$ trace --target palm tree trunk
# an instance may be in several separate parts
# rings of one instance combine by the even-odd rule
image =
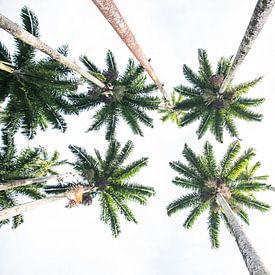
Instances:
[[[231,67],[229,72],[220,88],[219,93],[221,95],[223,94],[227,86],[233,79],[237,70],[240,66],[246,56],[251,48],[258,35],[262,29],[275,3],[275,0],[258,0],[252,16],[241,43],[238,50]]]
[[[0,191],[4,191],[10,189],[23,186],[30,185],[36,183],[40,183],[55,179],[62,178],[64,178],[72,175],[72,173],[65,173],[67,174],[59,175],[54,175],[43,177],[35,178],[23,179],[13,180],[9,180],[6,182],[0,183]]]
[[[25,213],[26,212],[34,209],[40,206],[41,206],[69,197],[69,192],[71,191],[68,191],[61,194],[59,194],[41,199],[33,201],[19,205],[9,208],[0,211],[0,221],[1,221],[12,218],[14,216]],[[95,187],[87,187],[84,191],[83,193],[89,192],[95,189],[93,188]]]
[[[104,88],[105,84],[100,81],[96,78],[87,72],[79,66],[67,58],[50,47],[39,39],[34,36],[28,32],[21,28],[15,23],[4,16],[4,15],[0,14],[0,27],[18,39],[19,39],[25,43],[30,45],[35,48],[40,50],[50,56],[54,59],[70,69],[76,72],[80,75],[102,88]]]
[[[103,15],[111,25],[117,33],[133,54],[147,72],[158,88],[162,93],[167,101],[169,101],[169,97],[164,88],[162,84],[158,78],[149,62],[141,48],[130,29],[125,20],[118,9],[113,0],[92,0],[97,7]]]
[[[233,211],[232,210],[226,201],[220,193],[218,193],[217,196],[217,200],[223,209],[233,233],[234,236],[240,251],[242,255],[250,275],[270,275],[269,271],[266,268],[255,250],[249,241],[238,221],[234,215]]]
[[[25,213],[26,212],[34,209],[40,206],[42,206],[49,203],[54,202],[58,200],[63,199],[67,197],[66,192],[64,193],[49,197],[37,200],[19,205],[6,209],[0,211],[0,221],[1,221],[12,218],[14,216]]]

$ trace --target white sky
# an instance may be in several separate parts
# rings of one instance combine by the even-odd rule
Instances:
[[[110,228],[99,220],[99,209],[96,203],[89,207],[81,207],[74,209],[64,209],[65,202],[60,202],[40,208],[25,215],[25,222],[16,231],[5,226],[0,232],[0,275],[91,275],[156,275],[209,274],[238,275],[247,274],[246,268],[233,238],[222,225],[220,237],[221,249],[211,250],[207,228],[206,215],[203,215],[190,231],[181,227],[189,211],[183,211],[168,219],[165,208],[170,202],[184,193],[183,189],[172,185],[171,180],[176,174],[168,166],[169,161],[183,159],[181,153],[184,143],[188,143],[197,153],[201,152],[204,141],[209,140],[216,148],[217,156],[221,156],[231,141],[227,134],[224,144],[219,144],[208,134],[199,142],[195,134],[197,123],[179,130],[175,125],[160,122],[155,114],[155,129],[143,128],[145,137],[134,136],[122,122],[117,137],[119,141],[124,142],[129,139],[134,141],[135,149],[132,155],[133,160],[147,155],[150,161],[148,166],[135,178],[136,182],[156,187],[157,195],[149,201],[148,206],[144,207],[133,204],[133,208],[139,222],[138,225],[124,222],[121,218],[122,234],[116,239],[112,238]],[[171,91],[174,86],[185,83],[182,72],[182,65],[186,63],[196,70],[198,65],[197,58],[197,48],[203,48],[208,50],[210,60],[214,67],[221,56],[229,56],[235,54],[257,0],[230,1],[206,0],[183,1],[177,0],[166,1],[162,0],[117,0],[116,3],[151,62],[167,91]],[[78,62],[78,55],[87,54],[100,68],[104,67],[105,54],[108,48],[114,52],[120,71],[124,70],[126,62],[131,55],[129,51],[90,0],[6,1],[0,0],[1,13],[20,24],[20,10],[24,4],[33,9],[39,18],[41,39],[54,48],[67,43],[70,48],[70,58]],[[255,159],[262,162],[261,174],[270,174],[270,183],[274,185],[274,156],[275,74],[274,68],[275,14],[273,11],[256,43],[238,72],[235,83],[251,79],[264,74],[264,79],[250,95],[267,98],[260,109],[264,115],[263,123],[238,123],[244,149],[252,146],[258,151]],[[50,152],[57,148],[65,158],[73,157],[67,148],[68,144],[76,144],[86,148],[90,153],[95,148],[105,151],[107,143],[104,139],[104,130],[86,133],[93,110],[80,116],[68,118],[69,129],[66,134],[51,130],[40,134],[31,142],[19,135],[17,139],[19,148],[29,145],[44,145]],[[275,273],[274,255],[275,251],[274,229],[275,221],[275,210],[265,214],[250,211],[251,227],[243,226],[271,273]],[[10,35],[0,29],[0,41],[10,46],[14,43]],[[274,193],[266,194],[258,196],[274,205]]]

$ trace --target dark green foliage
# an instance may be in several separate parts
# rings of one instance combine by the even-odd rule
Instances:
[[[1,184],[9,181],[10,180],[26,179],[31,178],[42,177],[51,174],[56,174],[54,167],[58,166],[66,162],[64,161],[58,161],[59,153],[54,152],[53,156],[49,158],[45,149],[41,147],[32,149],[30,148],[23,149],[20,154],[16,154],[15,146],[12,138],[7,135],[5,135],[3,139],[3,143],[0,149],[0,180]],[[36,200],[44,197],[42,190],[42,184],[33,184],[3,191],[0,191],[0,210],[16,206],[19,198],[23,196]],[[11,219],[13,228],[15,228],[23,222],[23,215],[17,215]],[[9,220],[0,222],[0,226],[9,223]]]
[[[80,57],[80,61],[84,64],[89,72],[94,76],[102,81],[106,86],[105,88],[101,88],[90,82],[88,93],[82,93],[71,97],[77,107],[81,110],[87,110],[99,105],[99,108],[94,115],[92,123],[87,131],[98,130],[105,125],[106,127],[106,139],[109,140],[114,137],[119,120],[120,117],[128,124],[134,133],[142,136],[143,134],[139,123],[141,123],[149,127],[153,127],[152,120],[145,111],[150,110],[157,110],[160,101],[159,98],[151,95],[151,92],[156,89],[155,85],[150,84],[146,84],[146,78],[143,67],[135,65],[134,61],[130,59],[123,75],[119,75],[114,57],[110,49],[107,53],[106,60],[107,69],[103,70],[98,69],[85,55]]]
[[[250,148],[237,158],[240,149],[240,145],[237,141],[230,144],[227,151],[219,165],[216,164],[212,145],[208,141],[204,145],[203,155],[196,155],[187,144],[184,148],[183,155],[188,164],[184,164],[179,161],[170,162],[170,166],[181,175],[173,179],[173,183],[191,191],[193,193],[185,194],[168,205],[167,212],[169,216],[180,210],[191,207],[191,211],[183,226],[190,229],[196,220],[207,208],[209,209],[208,226],[210,240],[213,248],[219,248],[219,240],[218,236],[220,220],[227,221],[222,209],[217,203],[215,194],[219,193],[223,196],[235,213],[245,222],[249,224],[248,215],[243,208],[250,208],[259,210],[264,212],[270,209],[269,205],[256,199],[252,193],[264,190],[268,190],[269,186],[263,182],[268,176],[255,176],[255,172],[260,166],[259,162],[249,167],[249,163],[255,154],[254,149]]]
[[[7,131],[13,134],[22,127],[22,132],[29,138],[33,138],[39,128],[45,130],[49,123],[55,128],[64,132],[67,126],[62,114],[76,114],[77,110],[68,99],[68,96],[73,94],[77,88],[77,83],[70,71],[58,62],[50,58],[45,58],[38,61],[35,58],[36,50],[32,47],[19,40],[16,39],[16,49],[12,57],[4,45],[0,42],[0,61],[8,62],[12,66],[13,70],[11,73],[0,70],[0,104],[5,100],[5,106],[0,118],[3,125],[3,131]],[[36,16],[29,8],[23,7],[21,11],[21,16],[23,24],[23,28],[38,38],[38,21]],[[66,56],[68,53],[68,46],[63,46],[58,49],[58,52]]]
[[[75,162],[71,163],[76,171],[80,173],[82,177],[81,181],[74,183],[70,183],[50,186],[46,186],[46,193],[51,194],[57,194],[69,190],[74,186],[78,186],[93,187],[93,190],[84,194],[82,204],[86,205],[90,205],[95,197],[98,197],[101,208],[101,220],[110,225],[114,237],[117,237],[120,232],[120,225],[118,217],[118,212],[128,221],[137,222],[135,216],[127,205],[127,201],[132,201],[137,202],[143,205],[147,203],[147,198],[155,195],[154,188],[129,182],[129,179],[138,173],[142,167],[147,165],[148,158],[142,158],[124,166],[125,161],[133,150],[133,143],[129,140],[121,149],[121,144],[114,140],[109,143],[109,146],[104,157],[100,154],[99,150],[95,150],[95,156],[90,155],[81,147],[70,145],[70,149],[76,158]]]
[[[249,89],[254,87],[262,78],[260,77],[254,80],[236,85],[229,84],[226,88],[225,92],[221,96],[218,92],[221,85],[228,72],[231,65],[231,59],[226,59],[222,57],[219,61],[215,73],[213,71],[208,59],[206,50],[198,49],[199,69],[198,73],[193,72],[187,65],[183,65],[183,73],[185,77],[192,85],[191,87],[181,85],[175,88],[175,91],[184,97],[184,100],[175,104],[173,110],[185,112],[179,123],[180,126],[184,126],[197,120],[201,120],[197,132],[199,140],[209,129],[219,142],[223,142],[223,133],[225,128],[231,136],[238,138],[239,134],[235,122],[235,118],[250,121],[261,121],[262,115],[251,111],[248,107],[255,107],[263,103],[264,99],[260,98],[253,99],[243,96]]]

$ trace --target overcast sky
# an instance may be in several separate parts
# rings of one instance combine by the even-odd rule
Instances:
[[[160,122],[158,114],[154,114],[154,130],[143,127],[144,137],[134,136],[126,125],[120,124],[117,139],[122,142],[132,140],[136,146],[131,159],[149,156],[149,164],[134,180],[139,183],[154,186],[157,192],[146,207],[131,205],[138,220],[138,225],[124,222],[121,218],[122,234],[116,239],[112,238],[110,228],[99,220],[99,209],[97,203],[89,207],[80,207],[73,209],[64,209],[65,201],[42,207],[25,215],[25,222],[16,231],[4,226],[0,232],[0,275],[7,275],[151,275],[192,275],[209,274],[238,275],[247,274],[246,268],[233,238],[222,224],[220,233],[221,249],[211,250],[207,227],[207,216],[203,214],[190,231],[181,227],[189,211],[183,211],[168,219],[165,208],[170,202],[184,193],[183,189],[172,185],[171,181],[176,174],[169,168],[168,161],[183,160],[181,153],[185,142],[197,152],[201,152],[204,143],[207,139],[215,146],[217,158],[222,156],[232,139],[226,134],[224,144],[218,144],[209,133],[198,142],[196,134],[197,122],[180,130],[174,124]],[[116,3],[148,57],[152,59],[151,63],[167,91],[171,92],[174,86],[187,83],[182,74],[182,65],[186,63],[197,71],[197,48],[208,49],[209,57],[214,67],[221,56],[229,56],[235,54],[256,4],[256,0],[195,0],[191,1],[181,0],[117,0]],[[69,45],[71,59],[77,62],[80,54],[87,54],[100,68],[104,68],[105,53],[109,48],[114,52],[120,72],[124,70],[127,61],[131,54],[127,48],[90,0],[6,1],[0,0],[1,13],[20,24],[20,9],[25,5],[33,9],[39,18],[41,39],[49,45],[55,48],[63,44]],[[275,60],[274,50],[275,40],[275,12],[273,12],[249,54],[236,75],[235,83],[252,79],[260,75],[264,75],[264,80],[251,92],[251,96],[266,97],[266,102],[259,108],[264,115],[263,123],[238,123],[242,141],[242,148],[254,147],[257,151],[256,159],[262,162],[261,174],[270,174],[269,183],[275,185],[274,160],[275,72],[274,68]],[[70,143],[84,147],[91,153],[95,147],[103,153],[108,145],[104,138],[104,131],[84,133],[90,124],[93,110],[76,117],[68,117],[68,128],[66,135],[54,130],[38,134],[31,142],[18,134],[16,139],[19,148],[27,146],[43,145],[51,152],[57,148],[64,158],[73,159],[67,147]],[[251,227],[243,226],[250,239],[271,272],[275,274],[275,241],[274,237],[275,209],[265,214],[250,211]],[[13,38],[0,29],[0,40],[12,50]],[[266,193],[258,196],[274,206],[275,193]]]

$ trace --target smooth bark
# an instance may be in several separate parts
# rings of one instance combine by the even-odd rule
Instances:
[[[31,46],[35,48],[40,50],[54,59],[78,74],[92,82],[103,89],[106,85],[90,74],[75,63],[69,60],[69,59],[62,55],[36,37],[31,34],[20,27],[15,23],[0,13],[0,27],[18,39]]]
[[[235,75],[237,70],[240,66],[245,58],[263,27],[275,3],[275,0],[258,0],[252,16],[238,50],[236,54],[229,72],[222,84],[220,88],[219,93],[221,95],[223,94],[227,86],[233,79]]]
[[[58,175],[54,175],[43,177],[35,178],[23,179],[13,180],[9,180],[5,182],[0,183],[0,191],[4,191],[10,189],[23,186],[29,185],[37,183],[37,184],[40,183],[60,178],[64,179],[65,177],[72,176],[72,173],[68,173],[66,174]]]
[[[149,62],[133,34],[125,20],[115,4],[112,0],[92,0],[93,2],[111,25],[117,33],[133,54],[147,72],[158,88],[162,93],[165,98],[169,101],[169,97],[164,88],[162,84],[158,78]]]
[[[270,275],[269,271],[267,269],[264,265],[262,261],[248,239],[241,226],[235,216],[232,210],[226,201],[221,194],[217,193],[217,200],[223,209],[229,223],[231,229],[244,260],[250,275]]]
[[[1,221],[12,218],[14,216],[25,213],[26,212],[34,209],[41,206],[63,199],[67,198],[71,199],[71,191],[68,191],[63,193],[37,200],[22,204],[9,208],[1,210],[0,213],[0,221]],[[83,194],[84,193],[92,191],[95,187],[89,187],[85,189],[84,190]]]

